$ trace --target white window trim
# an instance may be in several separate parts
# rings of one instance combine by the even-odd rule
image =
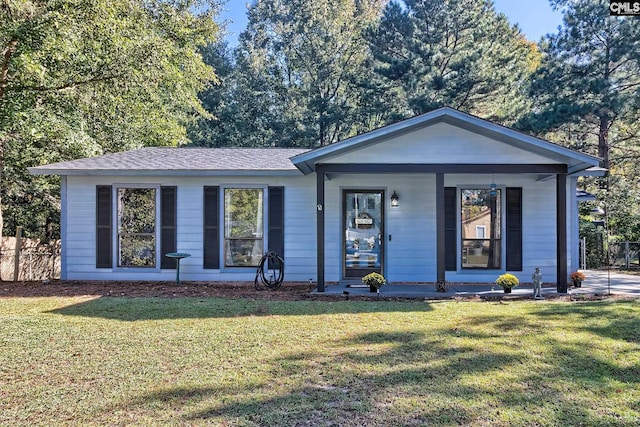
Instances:
[[[226,231],[225,204],[226,200],[225,191],[228,189],[261,189],[263,193],[263,245],[262,250],[265,255],[268,247],[268,228],[269,220],[268,213],[269,202],[268,198],[269,190],[269,186],[262,184],[224,184],[219,186],[220,190],[219,217],[219,245],[220,249],[219,258],[220,272],[232,272],[236,273],[247,272],[256,272],[256,266],[226,266]]]
[[[117,271],[138,272],[159,272],[161,263],[160,244],[160,228],[158,225],[161,220],[160,215],[160,207],[161,185],[154,183],[121,183],[119,184],[112,184],[112,216],[112,258],[113,270]],[[155,242],[156,250],[154,267],[122,267],[118,265],[119,256],[118,235],[118,190],[122,188],[132,188],[155,189]]]
[[[461,246],[457,253],[457,267],[456,274],[463,275],[480,275],[495,276],[496,273],[506,273],[506,245],[501,243],[501,260],[499,269],[484,269],[462,268],[462,253]],[[456,206],[457,228],[456,232],[458,245],[462,243],[462,207],[461,198],[463,190],[491,190],[490,185],[481,185],[470,183],[472,184],[462,184],[456,185]],[[506,238],[506,185],[501,185],[497,184],[495,189],[500,190],[501,198],[500,208],[501,220],[500,228],[501,236],[501,242],[504,243]]]

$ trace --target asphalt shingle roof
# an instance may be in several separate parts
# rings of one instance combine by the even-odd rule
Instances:
[[[154,172],[184,174],[228,173],[273,172],[300,172],[289,158],[308,151],[308,149],[282,148],[185,148],[147,147],[134,150],[51,164],[30,168],[30,172],[34,174],[50,174],[71,175],[116,173],[121,174],[127,172],[137,174]]]

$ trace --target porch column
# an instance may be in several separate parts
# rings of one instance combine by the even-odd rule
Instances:
[[[316,233],[317,243],[317,292],[325,292],[324,273],[325,262],[324,257],[324,244],[325,226],[324,203],[324,187],[325,173],[322,165],[316,165],[316,177],[317,199],[317,203],[316,207],[317,211],[317,229]]]
[[[556,174],[556,206],[557,210],[556,214],[557,218],[556,230],[557,238],[557,293],[567,293],[567,219],[566,205],[567,200],[566,195],[566,174]]]
[[[445,251],[445,198],[444,173],[436,173],[436,240],[437,238],[436,247],[437,277],[437,282],[445,282],[445,271],[446,265],[445,260],[446,256]]]

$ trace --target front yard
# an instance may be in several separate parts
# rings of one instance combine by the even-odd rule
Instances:
[[[640,425],[640,301],[554,302],[458,302],[278,301],[220,298],[135,298],[79,296],[53,297],[0,298],[0,425],[167,425],[276,426],[501,425],[629,425]]]

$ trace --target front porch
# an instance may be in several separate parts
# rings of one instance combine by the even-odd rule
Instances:
[[[355,262],[354,258],[344,261],[353,249],[361,246],[349,242],[349,230],[341,230],[359,210],[348,210],[340,194],[370,191],[383,195],[389,217],[376,213],[374,220],[381,219],[377,250],[379,265],[374,265],[390,282],[480,282],[494,280],[498,275],[509,272],[525,280],[535,267],[540,267],[561,294],[567,292],[567,271],[577,269],[577,207],[575,193],[577,177],[598,164],[598,159],[449,108],[443,108],[296,156],[291,160],[304,175],[316,174],[316,278],[318,292],[325,292],[325,283],[356,277],[348,270]],[[392,206],[388,196],[397,191],[402,199],[400,208]],[[482,212],[490,219],[484,223],[480,222]]]
[[[417,283],[407,284],[401,283],[395,284],[391,283],[384,286],[379,290],[380,299],[399,298],[432,300],[436,299],[452,299],[458,297],[469,298],[473,297],[486,298],[498,298],[507,297],[520,299],[529,296],[533,299],[533,284],[524,284],[512,289],[512,294],[505,294],[502,288],[495,284],[487,283],[481,284],[477,283],[471,284],[460,283],[448,284],[446,292],[437,292],[435,283]],[[313,292],[328,295],[341,295],[346,298],[357,297],[362,298],[367,297],[376,298],[378,294],[371,292],[368,286],[355,285],[347,283],[325,284],[324,291],[319,291],[317,287]],[[543,285],[542,292],[543,296],[559,295],[556,288],[555,284]]]
[[[480,281],[508,272],[518,272],[526,277],[529,265],[523,265],[523,232],[535,227],[522,227],[523,204],[521,184],[528,190],[543,186],[546,194],[553,195],[545,213],[550,215],[539,214],[534,216],[554,218],[545,224],[546,238],[554,241],[543,250],[553,252],[554,280],[557,292],[566,293],[568,272],[567,243],[567,165],[544,164],[350,164],[318,163],[314,165],[316,177],[316,211],[317,275],[318,292],[324,292],[326,283],[334,281],[335,274],[327,279],[326,270],[335,269],[335,262],[343,262],[333,254],[338,253],[348,258],[348,249],[334,246],[333,237],[337,235],[335,228],[337,216],[344,224],[344,200],[340,206],[335,203],[337,193],[360,187],[358,177],[365,177],[364,181],[383,189],[380,194],[388,196],[395,188],[402,188],[406,194],[411,182],[420,182],[419,193],[414,189],[413,206],[407,206],[406,199],[401,208],[390,208],[389,197],[383,200],[389,211],[401,212],[394,219],[392,215],[381,230],[381,241],[386,242],[387,252],[381,252],[387,260],[386,271],[410,268],[416,270],[414,277],[407,280],[424,280],[437,282]],[[503,194],[500,205],[515,207],[515,214],[507,209],[499,212],[505,219],[499,221],[499,233],[503,235],[504,249],[498,248],[498,265],[482,269],[468,267],[472,260],[465,259],[466,249],[463,244],[464,237],[461,230],[460,195],[464,188],[481,188],[487,191],[496,186],[490,183],[497,177],[499,194]],[[431,227],[414,227],[409,234],[428,248],[423,260],[425,266],[432,262],[435,268],[418,271],[421,267],[394,266],[400,257],[390,249],[392,244],[401,251],[406,248],[407,233],[402,228],[412,221],[434,222]],[[392,235],[405,234],[405,241],[392,240]],[[382,271],[388,280],[400,282],[397,278]],[[403,182],[403,184],[384,187],[385,182]],[[424,210],[410,209],[418,205],[428,208]],[[331,226],[327,226],[327,216],[331,216]],[[338,280],[349,278],[343,274]],[[460,277],[465,275],[483,278]],[[464,182],[476,182],[465,186]],[[507,182],[515,186],[509,188]],[[516,198],[509,196],[515,192]],[[345,177],[357,177],[350,180]]]
[[[498,299],[502,298],[521,299],[529,298],[533,300],[533,285],[529,283],[524,283],[513,289],[511,294],[505,294],[502,289],[494,283],[455,283],[449,284],[447,292],[437,292],[434,283],[393,283],[383,286],[380,290],[380,299],[400,298],[415,299],[420,300],[465,298]],[[605,295],[613,295],[632,298],[640,297],[640,276],[628,274],[622,272],[601,270],[584,271],[587,278],[580,288],[568,287],[567,293],[558,293],[555,283],[543,284],[542,293],[544,297],[570,296],[577,299],[582,296]],[[361,286],[355,287],[353,283],[344,282],[336,284],[326,284],[322,295],[330,295],[341,296],[345,298],[376,298],[378,294],[370,292],[368,287]],[[318,294],[317,287],[311,294]]]

